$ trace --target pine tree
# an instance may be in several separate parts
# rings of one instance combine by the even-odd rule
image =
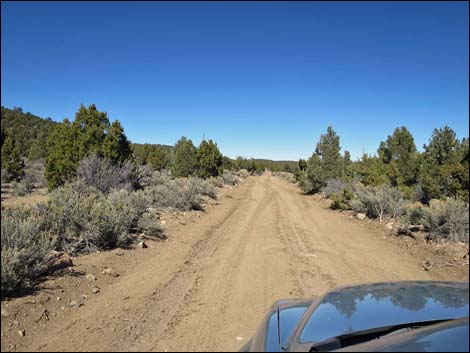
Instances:
[[[81,160],[87,156],[93,154],[97,154],[109,159],[114,163],[119,163],[123,162],[131,156],[132,152],[129,142],[124,134],[121,124],[117,121],[110,125],[106,113],[98,111],[95,105],[91,105],[87,108],[81,105],[75,116],[75,121],[71,123],[67,118],[63,123],[57,125],[49,135],[47,143],[48,156],[46,160],[45,172],[45,176],[48,183],[49,189],[53,189],[73,179],[76,175],[77,169]]]
[[[352,165],[351,156],[349,151],[345,150],[342,160],[342,168],[341,177],[346,180],[348,180],[352,179],[353,175]]]
[[[314,152],[307,162],[307,178],[308,182],[303,186],[304,191],[308,193],[314,193],[319,192],[322,187],[325,186],[326,178],[324,173],[322,160],[320,156],[317,152]]]
[[[419,184],[423,194],[422,202],[428,203],[432,198],[453,197],[458,197],[464,200],[468,200],[469,171],[468,170],[468,140],[465,139],[460,142],[455,133],[450,127],[446,126],[439,129],[434,129],[433,133],[428,144],[424,146],[423,162],[419,174]]]
[[[218,176],[221,172],[222,164],[223,162],[222,155],[219,150],[216,143],[211,140],[207,141],[203,140],[197,150],[197,165],[198,175],[203,178],[213,177]]]
[[[378,151],[379,156],[383,163],[388,166],[388,174],[390,182],[394,186],[410,186],[415,184],[418,172],[417,157],[416,145],[415,145],[413,136],[407,129],[407,128],[403,126],[395,129],[393,134],[387,138],[385,142],[381,141]]]
[[[24,175],[24,161],[21,159],[12,137],[7,135],[6,136],[3,143],[1,150],[1,155],[2,169],[5,169],[7,176],[8,181],[14,180],[19,181]]]
[[[234,164],[235,164],[233,160],[226,156],[223,156],[222,159],[222,170],[230,170],[234,168]]]
[[[298,163],[300,171],[305,171],[307,168],[307,161],[306,161],[303,159],[299,159]]]
[[[94,103],[87,108],[82,104],[75,116],[75,120],[72,124],[73,129],[76,131],[76,142],[79,158],[81,159],[90,154],[95,153],[102,154],[102,146],[106,136],[106,132],[110,129],[110,124],[106,113],[98,111]]]
[[[45,177],[47,181],[49,190],[51,190],[60,186],[73,179],[76,174],[80,159],[76,144],[76,134],[69,120],[65,119],[62,124],[56,126],[49,135],[47,142],[48,157],[46,158],[45,171]]]
[[[332,126],[328,126],[326,134],[322,134],[316,148],[316,153],[320,156],[321,160],[322,170],[323,177],[325,178],[324,182],[331,178],[335,178],[340,176],[342,167],[339,142],[340,138],[333,129]]]
[[[318,192],[323,187],[324,187],[329,179],[340,177],[342,172],[342,161],[340,153],[339,137],[333,129],[332,126],[328,126],[326,134],[321,135],[316,147],[315,151],[307,162],[307,175],[308,183],[303,183],[311,189],[305,191],[312,193]]]
[[[121,163],[130,158],[132,151],[129,142],[119,121],[116,120],[112,123],[106,136],[104,139],[101,149],[103,157],[110,160],[115,164]]]
[[[354,164],[353,169],[355,174],[359,175],[361,182],[365,185],[370,185],[375,186],[386,183],[388,182],[387,167],[380,157],[372,157],[364,153],[360,161]]]
[[[185,177],[195,174],[197,164],[196,149],[191,140],[183,136],[175,145],[174,150],[174,154],[171,169],[173,177]]]
[[[154,148],[150,151],[147,159],[149,164],[153,169],[161,171],[162,170],[168,167],[168,166],[170,162],[170,156],[168,152],[162,147],[160,146],[156,146],[156,148]]]

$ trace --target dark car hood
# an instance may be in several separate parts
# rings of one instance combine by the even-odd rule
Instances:
[[[337,352],[432,352],[443,352],[447,351],[460,352],[469,352],[469,318],[460,319],[447,321],[427,327],[404,332],[395,333],[379,339],[375,339],[365,343],[337,350]]]
[[[451,319],[469,316],[469,286],[467,282],[427,282],[410,282],[380,283],[338,288],[328,293],[316,303],[313,303],[297,328],[298,343],[320,342],[329,338],[352,332],[365,330],[373,328],[414,322]]]

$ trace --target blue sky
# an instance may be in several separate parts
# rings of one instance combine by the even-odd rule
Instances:
[[[217,141],[222,152],[231,157],[238,155],[275,159],[304,159],[312,153],[319,136],[331,124],[340,135],[342,147],[357,157],[364,152],[375,153],[379,143],[398,126],[406,125],[413,134],[418,147],[427,142],[433,128],[449,124],[461,138],[469,133],[469,8],[466,2],[375,3],[333,2],[239,2],[184,3],[112,2],[107,3],[73,2],[68,3],[48,2],[37,3],[2,2],[1,102],[6,107],[20,106],[33,114],[61,121],[64,117],[73,118],[80,104],[96,104],[98,108],[107,112],[111,120],[118,119],[123,123],[127,136],[134,142],[173,144],[183,134],[198,144],[204,135]]]

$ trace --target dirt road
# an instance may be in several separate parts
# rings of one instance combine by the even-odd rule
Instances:
[[[422,269],[414,258],[404,253],[395,245],[368,231],[361,225],[326,209],[309,197],[302,195],[297,188],[276,177],[266,175],[259,177],[251,177],[209,213],[192,223],[168,229],[169,242],[153,244],[150,248],[129,251],[123,256],[107,255],[103,258],[85,257],[79,259],[77,268],[85,273],[97,273],[102,266],[110,261],[120,271],[120,276],[107,283],[104,277],[97,280],[102,290],[98,295],[88,297],[84,306],[77,308],[63,308],[53,315],[55,308],[44,301],[42,308],[48,308],[50,320],[43,320],[27,330],[26,337],[15,338],[18,350],[101,350],[126,351],[159,350],[200,351],[237,350],[251,336],[270,305],[278,299],[316,295],[338,285],[372,281],[441,279]],[[55,301],[57,280],[50,285],[49,292]],[[2,350],[12,348],[2,344]],[[84,288],[77,285],[77,293]]]

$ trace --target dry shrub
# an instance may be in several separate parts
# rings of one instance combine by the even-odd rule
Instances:
[[[240,181],[240,180],[237,175],[233,172],[229,170],[224,170],[221,176],[224,182],[224,184],[231,185],[235,185],[239,183]]]
[[[431,200],[429,207],[425,208],[423,219],[424,226],[429,233],[428,238],[434,240],[445,239],[443,240],[458,241],[468,243],[469,241],[469,209],[467,204],[459,200],[449,198],[446,200]]]
[[[17,291],[21,291],[29,288],[33,285],[34,281],[45,269],[47,254],[55,247],[55,239],[41,229],[41,221],[36,218],[37,216],[30,210],[16,208],[2,210],[1,217],[1,287],[2,295],[9,295]]]
[[[139,168],[137,167],[129,161],[127,161],[121,165],[115,165],[109,160],[102,158],[95,154],[93,154],[85,158],[81,161],[77,171],[77,175],[78,179],[83,181],[86,185],[91,186],[104,193],[108,193],[114,189],[120,189],[133,190],[140,187],[142,183],[148,182],[149,178],[149,171],[145,168]]]
[[[363,187],[359,186],[355,187],[354,194],[354,198],[350,203],[352,208],[356,211],[365,213],[370,218],[377,218],[382,222],[386,217],[393,218],[401,216],[405,213],[407,203],[402,196],[398,189],[385,185],[378,186],[369,186]]]

